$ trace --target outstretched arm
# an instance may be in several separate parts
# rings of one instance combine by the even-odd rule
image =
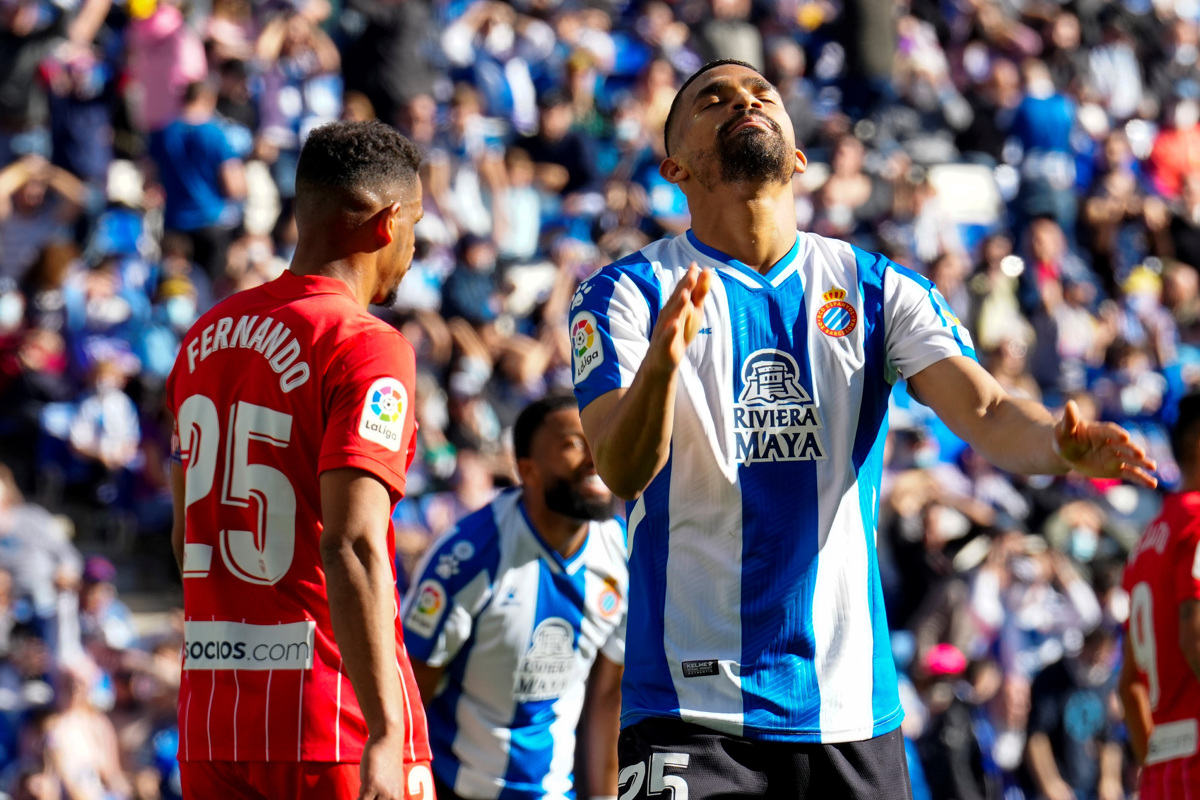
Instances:
[[[1056,420],[1042,404],[1012,397],[976,362],[964,356],[955,356],[939,361],[907,379],[915,396],[933,409],[948,427],[995,465],[1009,472],[1023,474],[1063,474],[1072,469],[1086,476],[1125,479],[1152,488],[1158,484],[1150,473],[1157,465],[1138,447],[1130,442],[1129,433],[1115,424],[1083,421],[1073,400],[1068,402],[1062,417]]]
[[[701,270],[693,263],[662,309],[650,337],[648,351],[629,388],[611,390],[590,403],[581,413],[583,425],[599,475],[615,494],[625,500],[637,499],[668,461],[673,425],[673,412],[678,379],[678,368],[684,357],[687,347],[698,332],[703,315],[702,306],[710,285],[711,273]]]

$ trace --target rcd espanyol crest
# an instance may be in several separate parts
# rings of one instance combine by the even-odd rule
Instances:
[[[836,338],[844,337],[853,331],[857,323],[857,313],[853,306],[844,299],[848,293],[844,290],[836,287],[822,294],[822,299],[826,301],[817,311],[815,319],[818,327],[825,335]]]

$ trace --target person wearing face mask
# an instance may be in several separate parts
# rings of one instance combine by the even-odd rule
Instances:
[[[434,544],[417,571],[403,607],[405,639],[429,718],[438,800],[503,797],[524,800],[564,800],[575,796],[573,761],[577,725],[587,739],[589,797],[610,800],[617,794],[617,740],[628,581],[625,522],[614,517],[614,497],[596,473],[574,397],[550,396],[528,405],[515,422],[512,441],[522,488],[506,492]],[[591,709],[579,727],[585,695]],[[512,673],[512,684],[496,679]]]
[[[1122,800],[1122,749],[1115,737],[1115,721],[1108,712],[1117,652],[1117,636],[1111,628],[1100,626],[1088,633],[1078,654],[1068,656],[1046,668],[1033,682],[1026,761],[1034,786],[1046,800]]]

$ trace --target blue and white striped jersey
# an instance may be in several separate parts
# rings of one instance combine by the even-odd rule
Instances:
[[[630,604],[622,721],[625,726],[649,717],[678,718],[733,735],[764,740],[838,742],[868,739],[897,728],[902,718],[881,590],[875,544],[888,399],[893,383],[949,356],[974,356],[968,335],[932,283],[883,257],[813,234],[799,233],[794,248],[765,275],[700,243],[691,233],[659,241],[587,278],[573,300],[570,320],[575,388],[581,407],[613,389],[629,386],[643,358],[660,309],[692,261],[716,271],[704,308],[704,321],[680,368],[670,458],[642,496],[629,506]]]
[[[458,795],[469,798],[572,798],[576,729],[584,699],[587,678],[598,652],[617,664],[623,663],[628,582],[624,520],[591,523],[585,544],[568,560],[542,541],[525,512],[519,490],[511,490],[463,521],[433,546],[418,569],[414,585],[403,605],[405,642],[410,658],[446,669],[442,685],[427,709],[434,772]]]

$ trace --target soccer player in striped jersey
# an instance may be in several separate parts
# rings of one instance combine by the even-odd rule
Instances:
[[[1138,780],[1142,800],[1200,799],[1200,580],[1200,395],[1193,394],[1181,400],[1171,442],[1183,477],[1178,492],[1167,495],[1160,515],[1151,522],[1129,557],[1122,581],[1131,601],[1119,687],[1133,751],[1144,767]]]
[[[596,475],[574,397],[553,396],[534,402],[522,412],[514,426],[514,449],[522,484],[464,520],[428,552],[404,606],[405,637],[429,718],[438,799],[563,800],[574,797],[575,732],[587,692],[589,713],[585,719],[589,796],[598,800],[615,795],[617,772],[616,746],[628,576],[623,521],[613,518],[613,496]]]
[[[1118,426],[1085,422],[1071,403],[1057,421],[1044,406],[1010,397],[976,361],[968,333],[930,282],[891,261],[843,242],[798,232],[791,178],[807,166],[776,89],[748,64],[724,61],[707,64],[681,87],[667,120],[661,174],[687,195],[693,228],[603,268],[583,282],[572,304],[570,323],[575,388],[599,473],[616,494],[629,502],[630,602],[620,752],[622,798],[656,797],[673,787],[695,800],[711,797],[909,798],[900,724],[902,715],[889,645],[875,546],[888,396],[898,379],[988,460],[1011,472],[1123,477],[1154,486],[1153,465]]]
[[[306,140],[297,169],[296,220],[300,239],[291,267],[273,282],[233,295],[202,316],[188,333],[167,384],[167,401],[176,421],[173,546],[184,577],[185,648],[179,707],[179,753],[184,800],[434,800],[424,711],[401,636],[390,511],[403,494],[415,444],[415,353],[399,332],[368,313],[368,304],[390,302],[413,257],[414,225],[422,215],[418,150],[384,123],[339,123],[317,128]]]

